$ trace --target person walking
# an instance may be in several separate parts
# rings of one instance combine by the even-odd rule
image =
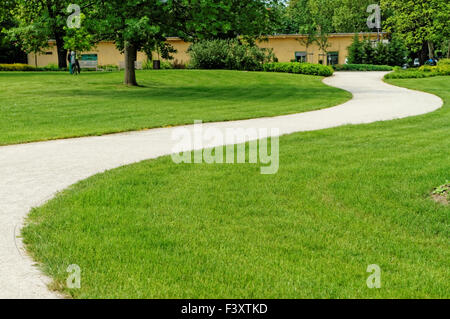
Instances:
[[[67,60],[69,65],[69,70],[70,74],[73,74],[73,66],[71,62],[71,51],[69,51],[67,56]]]
[[[70,74],[76,74],[77,72],[76,57],[76,53],[73,51],[71,51],[70,56],[70,61],[72,68],[72,73]]]
[[[81,69],[78,57],[78,55],[79,54],[75,53],[75,60],[76,70],[78,73],[79,74],[81,73]]]

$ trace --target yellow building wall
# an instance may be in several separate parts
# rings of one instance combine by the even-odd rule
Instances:
[[[264,41],[257,42],[259,46],[265,48],[271,48],[280,62],[288,62],[295,59],[295,52],[307,52],[307,62],[313,63],[317,63],[321,60],[326,63],[326,57],[316,44],[311,45],[307,48],[302,42],[305,38],[300,35],[278,35],[269,37]],[[120,61],[124,61],[124,55],[118,50],[113,42],[101,42],[91,51],[82,54],[98,54],[98,66],[111,65],[118,65]],[[329,43],[328,52],[338,52],[339,56],[339,64],[344,64],[348,55],[348,48],[353,41],[354,34],[334,34],[329,36]],[[170,38],[166,41],[171,44],[178,52],[173,55],[175,63],[184,64],[189,62],[189,56],[187,52],[190,44],[178,38]],[[56,48],[54,42],[50,42],[51,47],[43,54],[38,54],[37,59],[37,66],[42,67],[51,64],[57,64],[58,60]],[[139,51],[137,60],[144,63],[147,59],[145,53]],[[35,58],[34,54],[28,54],[28,64],[35,65]],[[376,39],[376,34],[370,34],[370,39]],[[367,36],[367,34],[361,34],[360,37]],[[153,59],[158,58],[155,53]]]
[[[258,43],[259,47],[272,49],[279,62],[290,62],[291,60],[295,60],[295,52],[307,52],[307,62],[317,64],[322,59],[323,64],[327,64],[327,56],[325,52],[323,52],[317,44],[312,44],[307,47],[305,43],[306,37],[299,35],[280,35],[276,36],[271,36],[267,39]],[[329,36],[328,43],[327,52],[337,52],[338,54],[339,64],[345,64],[346,60],[348,57],[348,48],[353,42],[354,34],[337,34]],[[376,39],[376,34],[370,34],[371,40]],[[365,35],[361,34],[360,36],[361,40]]]

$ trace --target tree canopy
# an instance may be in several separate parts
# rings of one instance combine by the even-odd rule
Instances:
[[[396,33],[401,36],[409,50],[416,53],[428,49],[428,58],[434,58],[435,50],[435,46],[444,43],[448,43],[450,36],[450,2],[447,0],[382,0],[381,3],[383,9],[392,11],[394,13],[386,20],[385,27],[386,31]],[[419,54],[423,62],[424,58],[424,54]]]

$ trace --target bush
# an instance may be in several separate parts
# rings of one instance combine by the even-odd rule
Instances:
[[[439,64],[434,68],[436,68],[436,72],[440,75],[442,75],[446,76],[450,75],[450,64]]]
[[[389,43],[378,42],[374,43],[369,39],[360,40],[358,35],[356,33],[352,44],[349,48],[349,53],[348,62],[351,64],[365,64],[378,65],[401,66],[405,63],[406,48],[401,40],[394,36]]]
[[[65,71],[65,69],[60,69],[58,65],[53,63],[51,63],[46,66],[41,68],[36,69],[36,70],[41,71]]]
[[[432,73],[428,73],[417,71],[398,71],[400,72],[395,72],[385,75],[385,79],[399,79],[418,78],[423,78],[433,76]]]
[[[396,69],[395,72],[386,75],[385,78],[390,79],[394,79],[417,78],[423,78],[437,76],[450,76],[450,65],[442,64],[437,66],[423,66],[418,69],[412,70],[402,70]]]
[[[257,71],[262,70],[263,64],[274,60],[274,56],[271,50],[261,48],[247,44],[242,43],[236,39],[229,40],[213,40],[203,41],[192,44],[188,51],[191,57],[190,67],[199,69],[221,69],[238,70]]]
[[[37,69],[33,66],[25,64],[0,64],[0,71],[36,71]]]
[[[160,65],[160,69],[165,70],[170,69],[174,69],[174,65],[171,63],[167,61],[161,61]]]
[[[417,69],[421,72],[434,72],[436,71],[436,67],[427,65],[425,65],[420,67]]]
[[[342,65],[337,65],[333,66],[334,70],[339,71],[392,71],[393,67],[385,65],[380,65],[360,64],[346,64]]]
[[[117,71],[119,67],[117,66],[119,65],[110,64],[106,64],[108,65],[99,65],[98,68],[104,71],[108,72]]]
[[[329,66],[319,65],[321,64],[316,64],[293,62],[286,62],[282,63],[278,62],[270,62],[272,63],[267,63],[263,65],[263,70],[267,72],[279,72],[290,73],[311,75],[326,76],[331,76],[333,73],[333,68]]]
[[[450,66],[450,59],[442,59],[438,61],[437,66],[443,66],[447,65]]]

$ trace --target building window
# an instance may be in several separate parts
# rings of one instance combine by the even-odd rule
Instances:
[[[53,52],[45,52],[45,55],[53,55]]]
[[[327,55],[327,59],[328,65],[335,65],[339,64],[339,52],[329,52]]]
[[[296,62],[298,62],[302,63],[307,62],[307,53],[305,52],[295,52],[295,58]]]

